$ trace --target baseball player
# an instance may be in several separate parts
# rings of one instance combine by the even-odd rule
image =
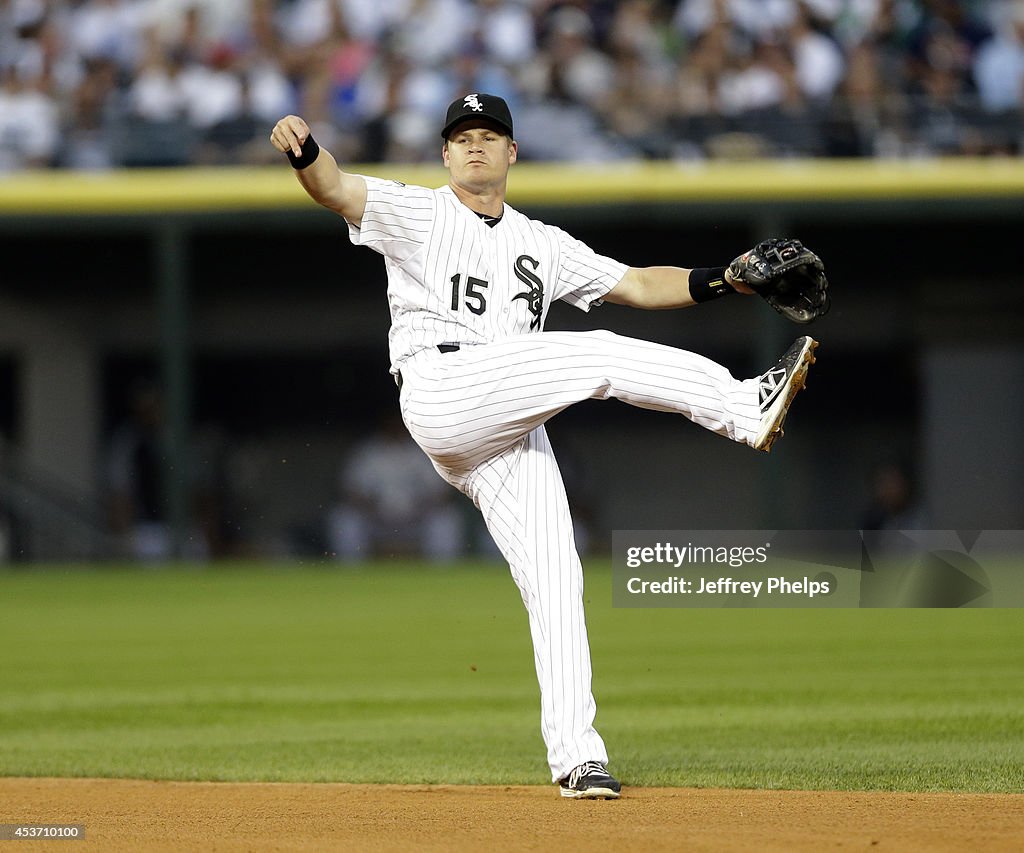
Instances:
[[[639,407],[675,413],[735,441],[766,452],[779,435],[790,403],[803,384],[817,342],[801,336],[774,367],[759,377],[738,381],[725,368],[701,355],[607,332],[546,332],[543,327],[551,301],[561,299],[585,311],[605,301],[647,309],[680,308],[738,291],[750,293],[768,268],[764,256],[748,252],[732,268],[631,267],[599,254],[561,229],[530,219],[505,203],[507,175],[518,156],[511,113],[502,98],[475,92],[452,102],[441,130],[441,158],[450,175],[447,186],[431,189],[341,171],[333,156],[315,142],[305,121],[294,115],[279,120],[271,134],[272,145],[290,158],[299,182],[313,200],[344,217],[351,242],[384,255],[391,317],[390,356],[404,423],[442,478],[472,499],[508,564],[528,612],[541,698],[541,727],[553,780],[566,798],[618,798],[621,784],[609,773],[606,746],[594,726],[596,706],[591,687],[591,663],[583,602],[583,575],[562,480],[543,425],[552,415],[581,400],[615,398]]]

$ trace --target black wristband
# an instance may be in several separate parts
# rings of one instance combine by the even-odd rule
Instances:
[[[299,170],[306,168],[316,160],[319,154],[320,148],[318,144],[310,133],[301,146],[301,153],[298,157],[289,149],[286,153],[291,164],[294,169]]]
[[[726,266],[721,267],[692,269],[689,274],[689,292],[695,303],[701,303],[713,300],[736,292],[733,287],[726,282],[725,277]]]

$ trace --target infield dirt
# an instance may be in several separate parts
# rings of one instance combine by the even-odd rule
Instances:
[[[829,849],[891,851],[1018,851],[1024,848],[1024,795],[629,788],[618,802],[561,800],[554,787],[424,786],[157,782],[126,780],[0,778],[0,822],[85,824],[85,841],[16,842],[15,850],[184,851],[500,851],[597,849],[615,851],[820,851]]]

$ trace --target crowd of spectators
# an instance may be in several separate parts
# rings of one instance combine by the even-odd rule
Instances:
[[[308,119],[316,136],[345,162],[437,161],[439,117],[453,97],[471,90],[502,94],[513,108],[521,159],[595,161],[773,156],[914,156],[1019,154],[1024,133],[1024,0],[623,0],[90,0],[0,0],[0,172],[35,167],[102,169],[125,166],[262,163],[278,159],[266,138],[275,120],[293,111]]]

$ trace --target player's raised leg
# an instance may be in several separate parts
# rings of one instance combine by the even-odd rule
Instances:
[[[562,409],[582,400],[614,398],[638,407],[682,414],[698,425],[757,449],[768,450],[781,432],[782,422],[795,394],[803,384],[816,342],[802,337],[778,364],[762,376],[737,381],[726,368],[699,354],[604,331],[585,332],[555,332],[504,339],[481,347],[468,346],[448,355],[432,354],[407,366],[414,377],[402,401],[407,423],[416,440],[437,462],[452,468],[468,468],[507,448]],[[781,391],[766,396],[760,392],[768,380]]]

